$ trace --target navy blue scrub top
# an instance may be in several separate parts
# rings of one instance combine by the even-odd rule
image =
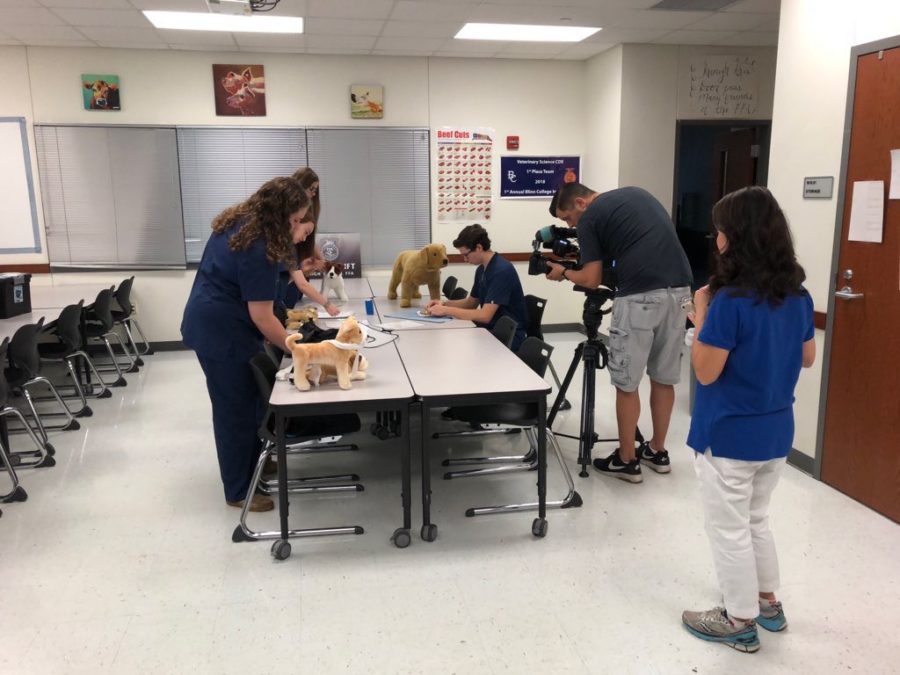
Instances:
[[[246,362],[261,350],[263,337],[250,318],[247,302],[255,301],[275,301],[279,266],[269,262],[266,256],[266,240],[260,237],[245,250],[233,251],[229,248],[229,239],[238,230],[238,224],[223,233],[213,233],[207,242],[184,313],[181,330],[184,343],[199,355],[210,359]]]
[[[520,279],[513,265],[500,255],[495,252],[486,268],[480,264],[476,270],[474,283],[471,295],[479,301],[479,305],[496,304],[498,308],[487,327],[490,331],[502,316],[510,316],[518,324],[512,347],[512,351],[517,351],[526,337],[527,311]]]
[[[278,282],[277,299],[282,302],[287,309],[292,309],[303,296],[303,294],[294,283],[290,271],[284,263],[279,263],[278,268],[279,272],[278,277]]]

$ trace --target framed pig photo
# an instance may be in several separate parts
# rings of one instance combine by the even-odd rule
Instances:
[[[216,116],[266,116],[265,83],[264,65],[212,64]]]

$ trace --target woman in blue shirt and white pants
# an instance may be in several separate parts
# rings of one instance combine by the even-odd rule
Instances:
[[[717,231],[717,267],[709,285],[695,292],[693,320],[697,337],[692,346],[692,362],[699,384],[687,443],[695,452],[694,464],[700,483],[707,530],[724,606],[701,612],[684,611],[683,624],[697,637],[753,653],[759,649],[757,624],[770,631],[781,631],[788,625],[781,605],[774,596],[779,584],[779,572],[774,540],[768,526],[768,506],[794,437],[793,398],[801,367],[811,367],[815,358],[812,300],[802,285],[806,275],[797,261],[786,218],[769,190],[755,185],[726,195],[713,208],[713,223]]]
[[[226,501],[229,505],[242,507],[259,453],[258,429],[266,402],[261,400],[249,363],[250,359],[261,350],[263,338],[278,346],[284,345],[287,335],[284,327],[273,313],[280,264],[296,266],[296,245],[312,235],[313,223],[303,221],[310,201],[301,185],[294,178],[276,178],[267,182],[245,201],[224,211],[215,218],[185,310],[181,329],[184,343],[196,352],[205,376],[212,406],[215,441]],[[250,511],[266,511],[274,508],[272,500],[262,495],[253,495]]]

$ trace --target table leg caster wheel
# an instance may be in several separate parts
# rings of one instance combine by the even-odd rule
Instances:
[[[437,536],[437,525],[433,524],[427,524],[422,526],[420,534],[422,539],[427,542],[432,542],[436,540]]]
[[[276,540],[271,547],[271,553],[274,558],[278,560],[285,560],[291,555],[291,544],[285,540]]]
[[[536,537],[542,538],[546,535],[548,528],[548,523],[546,519],[542,518],[535,518],[532,524],[532,534]]]
[[[394,545],[398,548],[405,548],[409,546],[411,542],[411,537],[408,529],[400,528],[394,531],[392,538]]]

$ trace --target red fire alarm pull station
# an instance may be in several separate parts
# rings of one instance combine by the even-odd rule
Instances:
[[[519,150],[519,136],[507,136],[507,150]]]

